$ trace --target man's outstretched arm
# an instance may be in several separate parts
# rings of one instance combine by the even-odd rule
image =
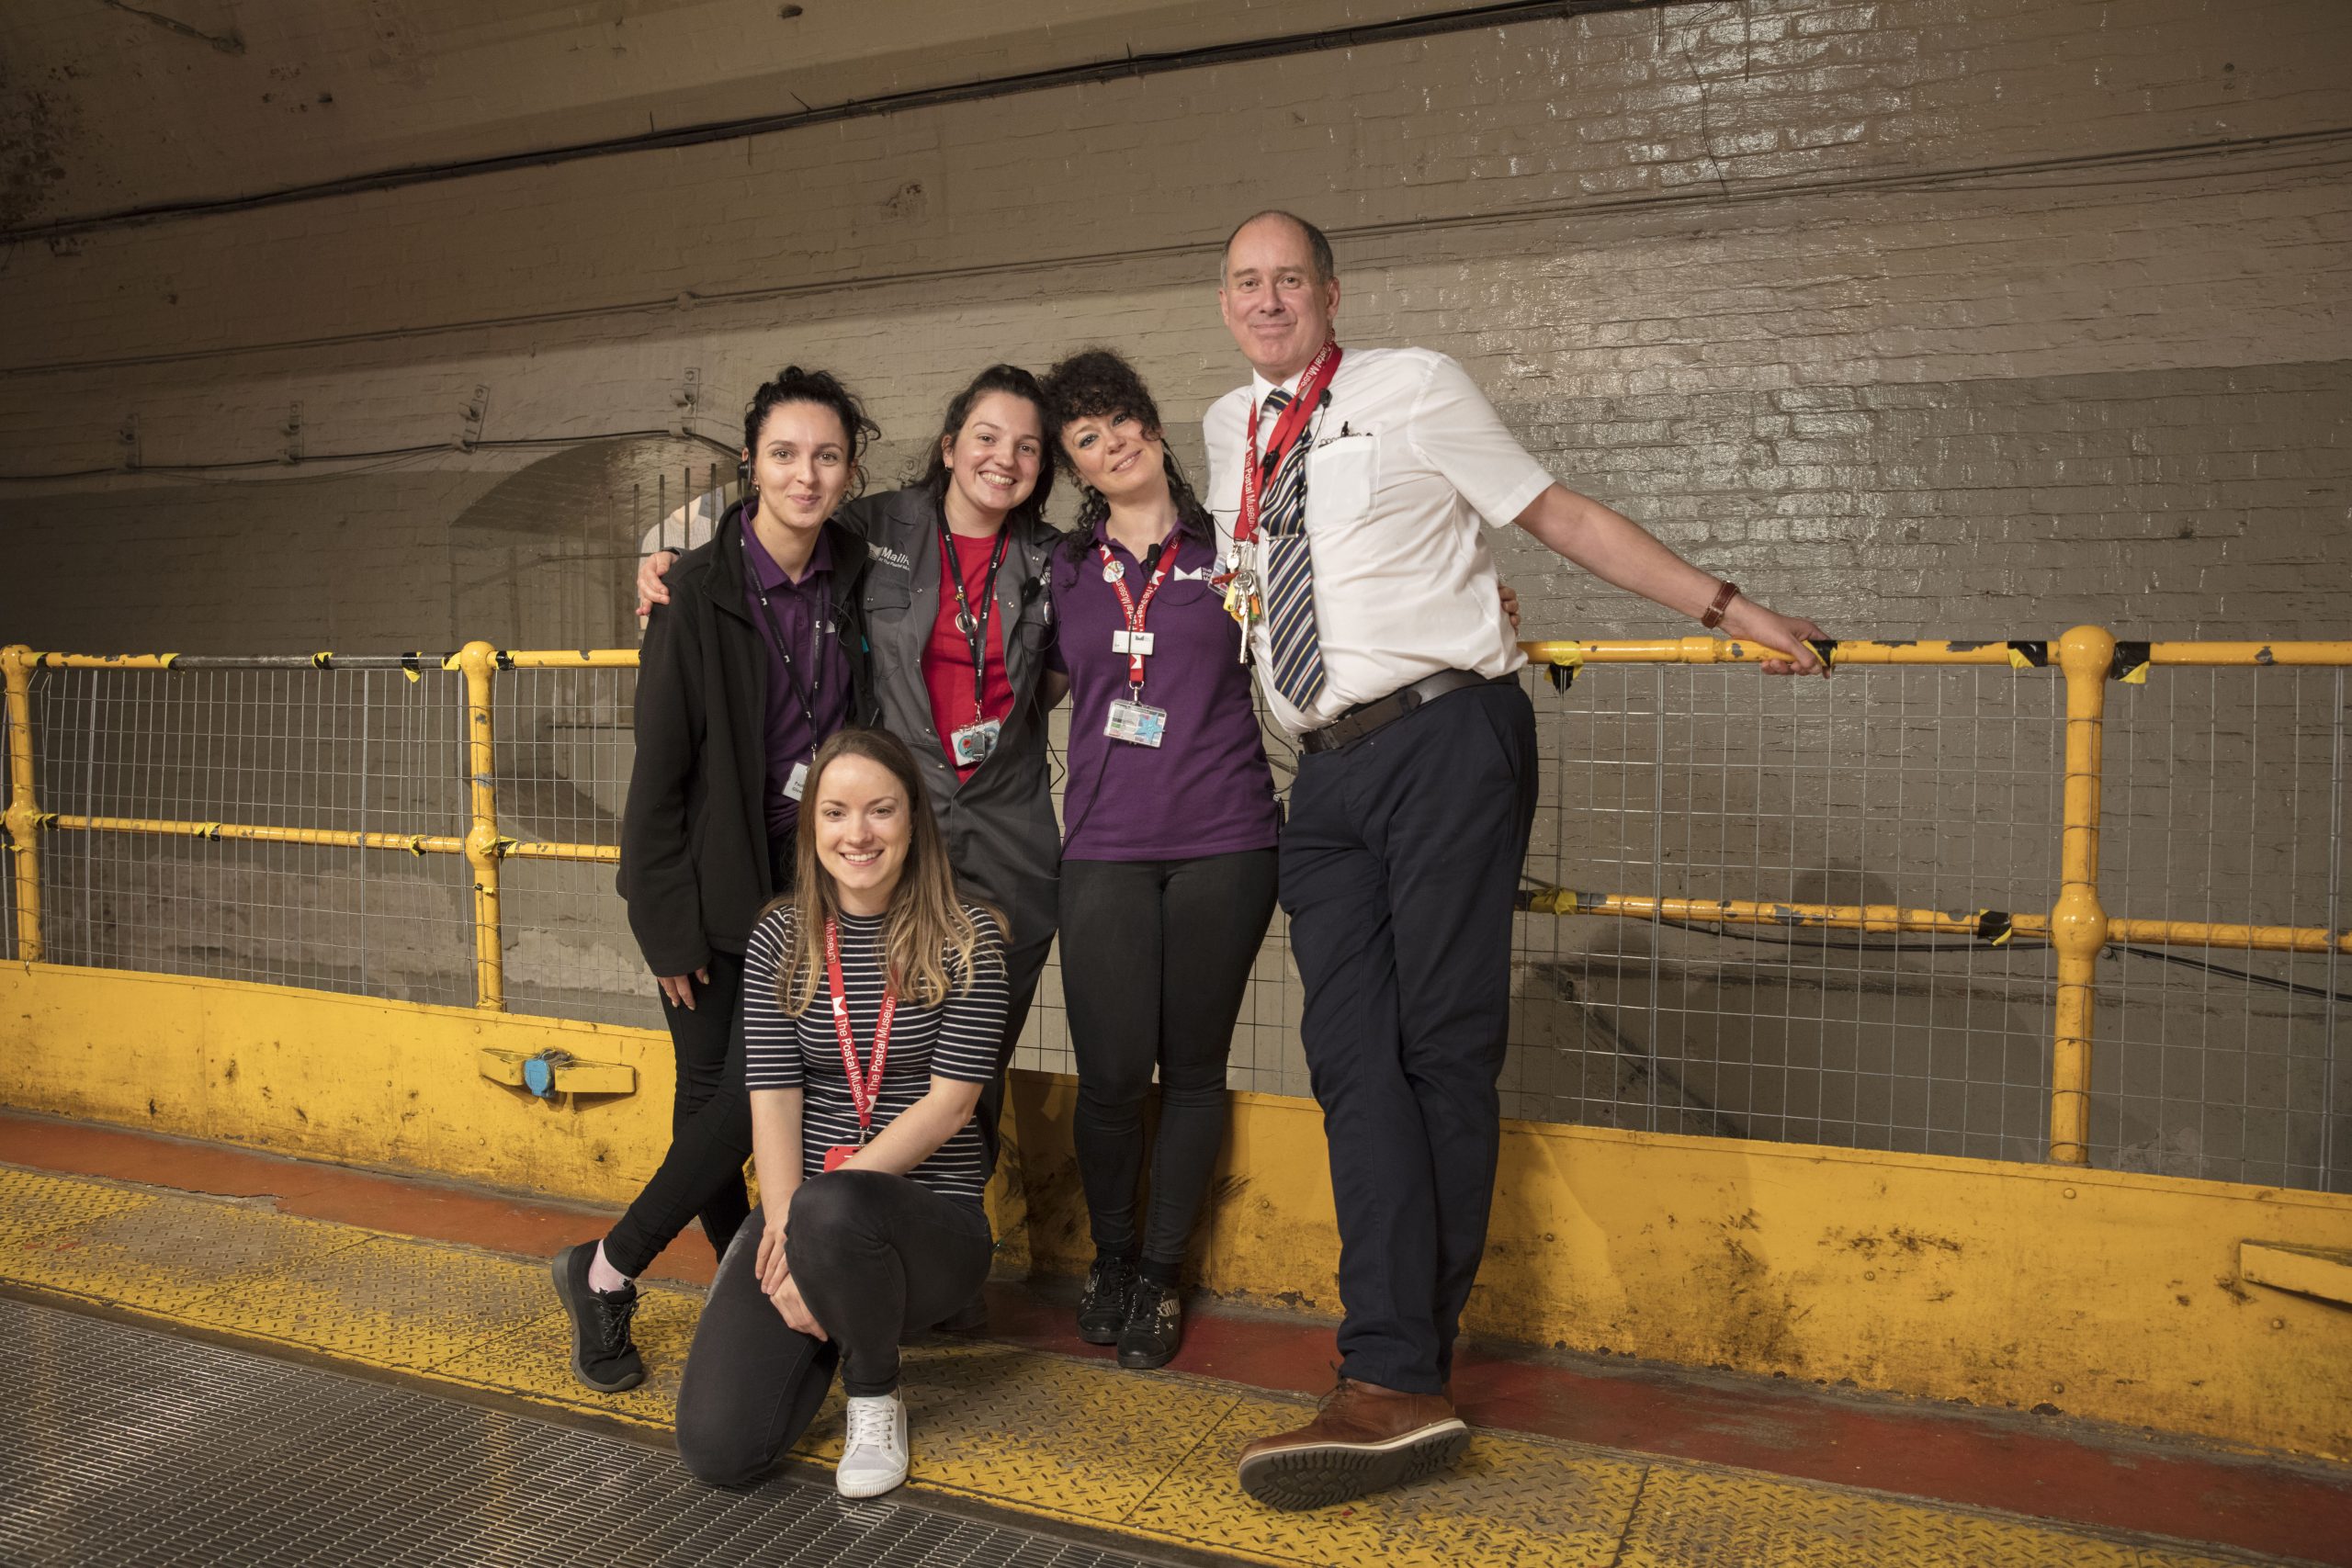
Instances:
[[[1607,506],[1555,483],[1538,495],[1513,521],[1558,555],[1605,581],[1696,620],[1703,615],[1719,592],[1720,581],[1685,560],[1639,525]],[[1721,629],[1734,638],[1754,642],[1789,655],[1787,659],[1764,660],[1761,669],[1770,674],[1830,672],[1806,643],[1828,636],[1810,619],[1780,615],[1741,594],[1734,598],[1722,615]]]

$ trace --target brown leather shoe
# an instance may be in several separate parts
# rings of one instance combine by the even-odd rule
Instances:
[[[1239,1483],[1255,1499],[1279,1509],[1300,1509],[1328,1506],[1431,1475],[1451,1464],[1467,1447],[1470,1431],[1443,1395],[1413,1394],[1344,1378],[1321,1403],[1317,1418],[1299,1429],[1252,1440],[1241,1452],[1238,1468]]]

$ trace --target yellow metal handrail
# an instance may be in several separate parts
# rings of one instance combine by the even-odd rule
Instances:
[[[637,649],[503,651],[478,640],[450,653],[346,656],[325,652],[260,659],[41,653],[16,645],[0,650],[10,755],[6,825],[15,861],[17,952],[25,963],[42,960],[40,830],[165,835],[466,856],[471,869],[477,1006],[505,1010],[499,869],[505,858],[616,864],[616,846],[521,840],[501,835],[495,779],[492,694],[498,671],[636,668]],[[220,668],[456,670],[465,678],[469,826],[464,837],[43,813],[36,798],[29,684],[33,669],[185,671]],[[1775,926],[1967,938],[1998,946],[2017,937],[2049,942],[2058,956],[2048,1155],[2054,1162],[2086,1164],[2097,963],[2109,944],[2220,945],[2257,951],[2352,953],[2352,931],[2110,917],[2098,898],[2106,684],[2141,679],[2148,667],[2352,667],[2352,642],[2120,642],[2109,630],[2083,626],[2056,639],[1840,641],[1815,645],[1834,667],[2056,668],[2064,682],[2066,710],[2060,895],[2049,913],[1661,897],[1542,887],[1521,900],[1531,911],[1708,925]],[[1754,664],[1778,656],[1773,650],[1727,638],[1693,637],[1666,639],[1532,641],[1521,645],[1531,660],[1566,682],[1586,664]]]

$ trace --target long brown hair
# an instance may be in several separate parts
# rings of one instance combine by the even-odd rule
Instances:
[[[957,893],[955,877],[914,758],[899,737],[880,728],[849,728],[837,732],[820,747],[806,778],[796,836],[795,889],[769,905],[769,910],[788,908],[795,913],[776,981],[778,1004],[786,1016],[797,1017],[814,1002],[823,967],[822,931],[842,913],[837,887],[817,854],[815,810],[822,780],[831,764],[844,757],[860,757],[884,766],[899,782],[911,825],[910,847],[885,915],[884,950],[890,980],[903,1000],[918,1008],[936,1007],[951,994],[950,969],[960,969],[966,989],[982,955],[983,934]],[[1003,922],[998,912],[981,904],[1001,931]],[[986,956],[1001,964],[999,947]]]

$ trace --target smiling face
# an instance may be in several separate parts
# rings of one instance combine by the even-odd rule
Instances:
[[[849,437],[836,411],[821,403],[793,401],[777,404],[763,419],[757,448],[743,455],[759,492],[760,519],[794,536],[814,532],[839,506],[849,490],[855,468],[850,459]]]
[[[853,915],[884,914],[904,870],[914,830],[905,792],[895,774],[880,762],[852,751],[833,759],[808,791],[815,802],[814,829],[818,862],[832,878],[841,908]]]
[[[1109,416],[1091,415],[1071,421],[1060,432],[1060,441],[1078,477],[1114,504],[1150,501],[1166,495],[1168,485],[1161,434],[1146,428],[1134,415],[1122,413]]]
[[[1338,279],[1318,277],[1309,240],[1297,224],[1277,214],[1254,220],[1237,232],[1227,251],[1219,295],[1222,317],[1242,352],[1265,379],[1278,384],[1303,370],[1330,336],[1340,297]]]
[[[1041,411],[1028,399],[1011,392],[991,391],[976,400],[957,434],[942,441],[942,455],[950,477],[945,502],[950,524],[959,532],[993,532],[1001,526],[1006,514],[1027,500],[1035,489],[1045,458]]]

